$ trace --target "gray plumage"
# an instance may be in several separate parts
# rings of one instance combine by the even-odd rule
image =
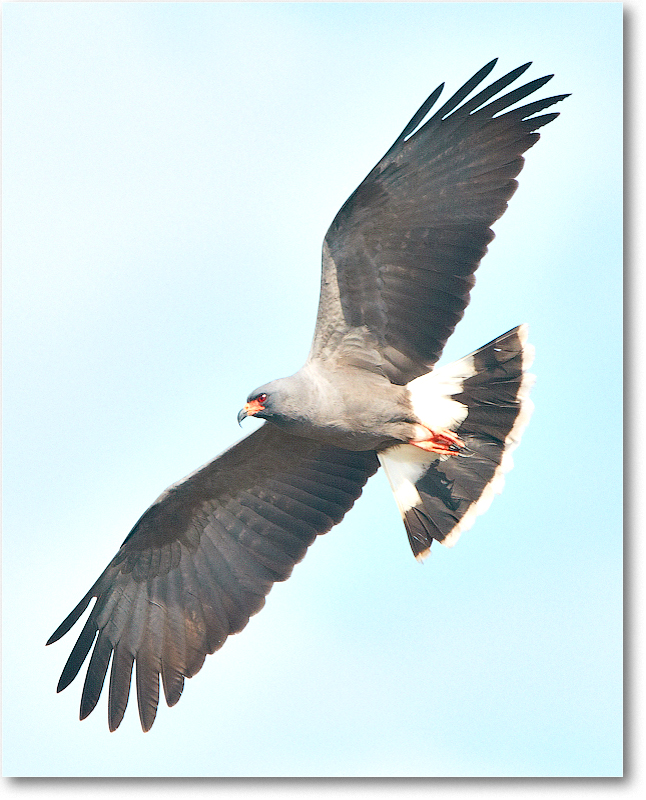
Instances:
[[[554,96],[507,110],[550,80],[545,77],[495,97],[527,69],[525,64],[472,96],[496,63],[492,60],[425,121],[443,89],[439,87],[420,108],[393,145],[342,207],[326,234],[323,246],[321,293],[313,343],[305,365],[296,375],[268,383],[251,393],[239,418],[252,414],[268,423],[214,460],[164,492],[142,516],[100,578],[47,642],[55,642],[77,622],[93,598],[97,598],[61,675],[58,691],[69,685],[92,650],[81,699],[81,719],[93,711],[110,668],[108,714],[110,730],[119,726],[127,705],[133,669],[142,728],[147,731],[155,720],[161,683],[168,706],[178,702],[186,677],[193,677],[206,659],[261,608],[273,582],[285,580],[315,538],[340,522],[381,462],[387,469],[415,556],[426,555],[433,539],[447,543],[465,529],[499,480],[509,452],[517,443],[529,413],[527,367],[530,361],[525,328],[516,328],[445,371],[431,371],[468,303],[475,271],[493,236],[491,226],[506,208],[523,164],[522,154],[540,138],[536,131],[558,115],[539,113],[568,95]],[[463,441],[441,454],[419,450],[420,431],[431,429],[436,424]]]

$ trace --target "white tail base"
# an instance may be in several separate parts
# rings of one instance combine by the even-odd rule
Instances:
[[[452,395],[461,393],[463,381],[476,374],[473,356],[467,356],[460,360],[436,369],[411,381],[407,386],[414,412],[423,424],[431,429],[446,428],[454,430],[466,419],[468,412],[466,405],[452,399]]]

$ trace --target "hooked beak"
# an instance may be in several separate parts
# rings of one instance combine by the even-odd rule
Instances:
[[[246,403],[244,407],[240,410],[237,416],[237,420],[239,425],[241,426],[242,420],[249,416],[254,416],[259,412],[265,410],[265,407],[257,400],[253,400],[253,401]]]

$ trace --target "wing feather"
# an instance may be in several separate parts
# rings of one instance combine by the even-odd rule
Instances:
[[[230,634],[240,631],[262,606],[274,582],[286,579],[314,539],[340,521],[360,494],[364,483],[379,467],[375,452],[346,452],[294,437],[267,424],[209,464],[168,489],[143,515],[97,582],[51,637],[48,644],[60,638],[77,622],[93,598],[97,598],[62,673],[57,690],[68,687],[91,652],[81,698],[80,718],[85,718],[96,706],[109,669],[108,723],[111,731],[120,725],[127,706],[134,667],[138,709],[142,728],[149,731],[156,717],[161,681],[167,705],[176,704],[182,693],[185,679],[198,673],[207,655],[219,649]]]
[[[113,645],[105,629],[100,632],[93,650],[83,688],[80,707],[80,720],[85,719],[95,707],[100,695],[112,653]]]
[[[134,663],[134,653],[125,642],[119,642],[114,650],[109,683],[109,699],[108,703],[109,715],[108,723],[110,731],[116,730],[123,719],[129,696],[132,670]]]
[[[513,70],[478,92],[472,94],[495,66],[495,60],[483,67],[424,122],[442,92],[442,85],[424,102],[387,153],[341,208],[324,240],[321,295],[314,339],[309,358],[349,364],[356,358],[358,334],[378,357],[370,367],[388,377],[393,383],[404,384],[431,369],[468,304],[475,271],[494,236],[490,226],[502,215],[518,185],[516,179],[524,164],[522,154],[540,138],[535,131],[559,115],[532,116],[568,96],[562,95],[540,99],[519,108],[510,108],[544,86],[553,76],[542,77],[499,95],[529,68],[529,62]]]

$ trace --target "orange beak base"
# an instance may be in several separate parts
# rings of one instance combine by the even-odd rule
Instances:
[[[244,405],[243,410],[247,416],[253,416],[259,412],[265,410],[265,407],[257,400],[253,400]]]
[[[257,414],[261,411],[265,410],[265,408],[257,399],[249,402],[241,409],[237,416],[238,424],[241,425],[243,419],[249,416],[253,416]]]

